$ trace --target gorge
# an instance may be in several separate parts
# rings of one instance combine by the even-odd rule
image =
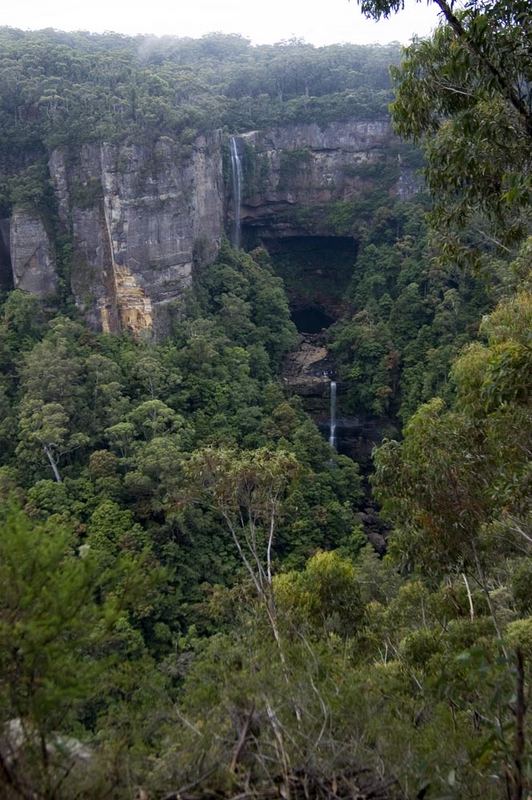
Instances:
[[[321,291],[326,307],[335,307],[348,280],[356,257],[356,231],[350,236],[340,235],[330,210],[336,204],[347,204],[379,190],[404,199],[412,194],[413,173],[398,163],[398,144],[387,121],[371,122],[356,119],[328,125],[293,125],[224,139],[219,131],[196,138],[186,153],[169,137],[160,138],[153,146],[100,144],[84,145],[74,154],[58,147],[48,154],[48,169],[56,212],[47,218],[18,206],[1,223],[0,273],[4,283],[44,297],[55,295],[61,277],[58,237],[69,244],[72,252],[72,265],[66,288],[89,323],[97,330],[149,332],[161,337],[167,329],[168,306],[179,302],[193,278],[193,270],[214,261],[225,229],[236,247],[241,238],[247,249],[264,245],[279,263],[289,261],[293,282],[300,283],[294,263],[300,261],[303,293],[293,292],[296,315],[310,302],[319,304]],[[339,257],[328,275],[321,274],[324,255],[337,251]],[[229,179],[224,181],[224,159],[229,159]],[[380,170],[387,173],[387,180],[375,179]]]
[[[389,121],[348,120],[326,124],[294,124],[226,137],[220,130],[198,136],[186,149],[169,136],[159,137],[153,145],[96,143],[83,145],[77,150],[56,147],[48,154],[47,165],[51,194],[46,213],[15,206],[1,225],[0,270],[4,283],[52,301],[60,290],[73,298],[79,312],[94,330],[106,332],[130,331],[135,335],[164,339],[170,329],[172,317],[182,313],[183,300],[194,281],[194,274],[214,262],[225,234],[237,248],[241,243],[248,251],[261,246],[269,252],[275,271],[285,282],[294,322],[303,335],[303,347],[312,346],[306,334],[318,334],[346,311],[344,293],[356,270],[358,241],[370,211],[358,209],[375,197],[381,202],[409,199],[417,189],[415,173],[399,155],[405,148],[392,133]],[[322,425],[327,411],[328,379],[322,376],[327,364],[314,364],[305,392],[307,408]],[[286,384],[299,392],[302,375],[295,379],[288,368]],[[65,248],[69,254],[68,275],[62,267]],[[355,424],[355,430],[364,430],[365,419]],[[356,456],[359,450],[347,446],[346,452]]]
[[[523,3],[474,0],[456,12],[456,24],[441,23],[433,37],[408,46],[310,45],[299,39],[255,46],[240,35],[211,34],[200,39],[0,29],[0,796],[9,800],[489,800],[523,800],[529,787],[531,646],[530,471],[531,322],[530,131],[525,92],[532,18]],[[365,13],[395,13],[397,4],[368,0]]]

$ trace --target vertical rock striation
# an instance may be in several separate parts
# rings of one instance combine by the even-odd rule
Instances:
[[[7,219],[0,219],[0,291],[6,291],[14,287],[11,259],[10,234],[10,221],[8,217]]]
[[[41,296],[54,294],[61,282],[72,294],[79,308],[93,329],[111,332],[129,330],[138,335],[148,332],[162,337],[168,328],[171,307],[191,283],[194,266],[203,266],[215,260],[226,223],[238,216],[254,245],[258,241],[312,236],[312,247],[320,236],[338,237],[339,232],[329,213],[334,204],[365,198],[376,188],[404,198],[416,190],[415,182],[401,163],[397,139],[391,131],[388,119],[378,121],[350,120],[320,126],[315,123],[296,124],[238,135],[238,158],[242,168],[238,210],[223,177],[224,144],[220,130],[198,136],[192,144],[183,145],[169,137],[160,137],[153,145],[97,143],[85,144],[76,151],[57,147],[49,156],[49,173],[55,196],[45,224],[36,211],[16,209],[9,220],[0,221],[0,287],[18,287]]]
[[[403,199],[418,190],[407,176],[408,169],[401,161],[398,151],[399,141],[392,131],[389,119],[372,121],[350,120],[321,125],[313,123],[287,125],[272,129],[248,132],[239,137],[243,145],[245,162],[243,203],[241,211],[242,225],[265,236],[324,235],[333,235],[337,232],[324,211],[328,204],[363,198],[378,185]]]
[[[42,219],[35,212],[22,209],[15,209],[10,221],[9,230],[9,243],[14,287],[31,293],[43,298],[53,294],[57,291],[58,283],[54,250]]]
[[[198,137],[187,154],[169,137],[160,138],[152,149],[143,145],[92,144],[83,146],[77,160],[71,163],[66,152],[58,149],[50,156],[49,167],[57,198],[61,225],[71,235],[73,251],[71,286],[78,305],[92,325],[105,331],[130,330],[137,334],[153,330],[162,336],[167,326],[167,309],[170,302],[180,298],[191,282],[193,265],[201,265],[213,260],[217,254],[223,231],[223,185],[220,133]]]

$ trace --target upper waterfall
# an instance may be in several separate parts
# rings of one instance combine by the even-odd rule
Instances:
[[[234,219],[232,243],[236,249],[240,248],[241,234],[241,220],[240,216],[241,210],[242,184],[242,166],[236,138],[232,136],[230,140],[231,164],[231,175]]]

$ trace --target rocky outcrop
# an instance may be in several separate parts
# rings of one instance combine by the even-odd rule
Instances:
[[[282,373],[283,381],[289,390],[305,397],[324,397],[329,389],[330,380],[329,373],[332,366],[328,351],[323,342],[323,338],[319,335],[306,335],[301,336],[298,347],[288,354],[284,363]]]
[[[58,285],[58,280],[54,250],[51,242],[42,220],[36,213],[22,209],[16,209],[11,217],[9,227],[9,238],[10,258],[14,286],[43,298],[56,292]]]
[[[215,259],[224,232],[235,216],[226,146],[220,131],[199,136],[192,144],[184,145],[164,136],[153,145],[96,143],[83,145],[77,152],[63,148],[54,149],[49,158],[49,173],[55,196],[46,225],[36,212],[16,210],[9,221],[0,222],[0,286],[7,289],[14,285],[40,296],[53,294],[61,282],[73,295],[77,305],[93,329],[112,332],[127,329],[139,335],[148,332],[164,336],[172,307],[191,283],[194,267],[206,265]],[[266,239],[273,254],[277,242],[291,242],[302,260],[319,261],[303,267],[318,285],[323,268],[319,247],[327,249],[333,278],[339,286],[322,287],[330,303],[342,294],[345,263],[350,269],[356,258],[356,236],[350,231],[342,238],[329,212],[335,203],[365,198],[387,175],[386,189],[404,198],[416,188],[401,163],[397,142],[387,121],[350,120],[321,126],[317,124],[296,124],[239,135],[236,141],[243,168],[241,218],[245,231],[244,244],[253,245]],[[312,237],[309,257],[304,237]],[[316,303],[327,306],[314,291]],[[296,258],[290,250],[290,264]]]
[[[316,123],[299,124],[243,134],[238,137],[237,143],[244,166],[243,202],[241,212],[242,225],[249,231],[254,229],[261,237],[297,236],[311,233],[315,236],[334,235],[336,231],[334,222],[322,211],[328,204],[364,197],[383,176],[383,171],[386,167],[390,191],[404,198],[415,189],[408,170],[402,163],[398,150],[398,139],[394,136],[388,119],[374,121],[352,120],[331,123],[323,126]]]
[[[65,151],[57,150],[52,153],[49,166],[57,197],[61,223],[71,235],[73,248],[72,289],[78,305],[93,326],[109,332],[127,328],[137,334],[154,329],[163,334],[166,326],[168,304],[182,296],[185,288],[191,284],[193,264],[206,264],[216,257],[223,231],[223,191],[221,142],[219,132],[197,139],[189,151],[185,152],[171,138],[163,137],[154,146],[95,144],[82,147],[79,158],[73,164]]]
[[[329,436],[330,416],[331,380],[335,380],[335,367],[332,355],[326,346],[326,337],[323,332],[316,334],[302,334],[297,347],[286,356],[282,369],[282,380],[288,392],[299,395],[302,399],[304,409],[314,420],[325,437]],[[339,452],[350,457],[359,464],[364,474],[370,472],[372,467],[371,455],[374,447],[380,443],[384,437],[397,438],[399,431],[391,419],[384,417],[376,417],[363,413],[345,413],[344,402],[344,386],[338,382],[336,400],[336,447]],[[369,518],[360,520],[369,531]],[[381,534],[380,528],[374,528]],[[378,548],[376,539],[374,545]]]
[[[95,752],[93,748],[70,736],[50,731],[45,734],[27,719],[18,717],[6,721],[0,728],[0,762],[2,766],[2,774],[3,796],[8,798],[15,797],[35,798],[45,796],[44,781],[40,782],[45,770],[47,781],[61,789],[61,797],[74,797],[82,794],[87,796],[82,787],[94,766]],[[17,789],[14,793],[10,791],[13,787]]]

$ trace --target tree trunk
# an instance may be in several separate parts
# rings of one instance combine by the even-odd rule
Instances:
[[[469,33],[460,20],[453,12],[452,7],[444,0],[433,0],[442,12],[446,20],[458,38],[463,41],[467,48],[475,55],[496,81],[500,92],[512,105],[521,117],[528,135],[532,138],[532,116],[528,110],[526,105],[509,79],[505,77],[498,68],[471,37]]]
[[[54,476],[56,482],[61,483],[62,479],[58,469],[57,464],[54,458],[51,450],[49,446],[45,444],[43,447],[44,450],[48,459],[53,472]]]
[[[515,717],[515,738],[511,788],[511,800],[523,800],[525,787],[524,782],[523,765],[525,750],[525,720],[526,710],[525,687],[524,657],[521,650],[517,648],[516,655],[516,698],[514,711]]]

